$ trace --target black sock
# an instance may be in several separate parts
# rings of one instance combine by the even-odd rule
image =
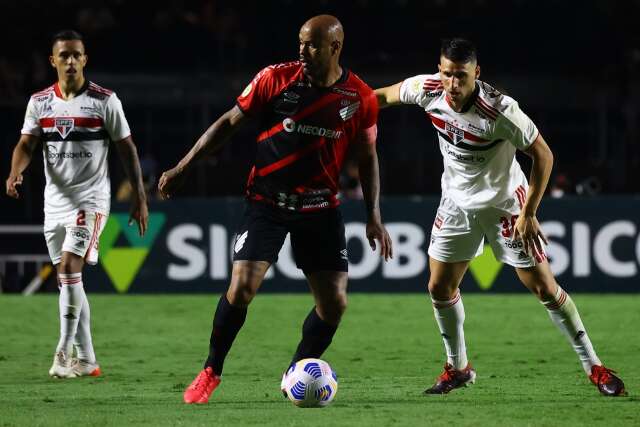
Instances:
[[[303,325],[302,332],[302,338],[294,355],[291,364],[306,358],[319,358],[329,346],[337,329],[337,326],[330,325],[319,317],[314,307],[306,318]]]
[[[231,305],[223,293],[218,303],[213,322],[213,326],[210,340],[209,355],[205,363],[205,368],[211,366],[216,375],[221,375],[225,358],[230,349],[237,334],[243,325],[247,314],[247,308],[236,307]]]

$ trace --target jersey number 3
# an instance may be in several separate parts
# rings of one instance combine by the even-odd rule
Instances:
[[[518,215],[514,215],[510,217],[510,221],[507,217],[502,217],[501,216],[500,221],[502,225],[502,229],[501,233],[503,237],[508,238],[512,235]]]

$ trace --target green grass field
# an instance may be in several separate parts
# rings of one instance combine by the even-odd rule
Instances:
[[[629,391],[629,397],[605,398],[589,383],[569,345],[552,324],[542,306],[529,295],[465,295],[468,355],[478,372],[477,384],[444,396],[427,396],[420,394],[440,373],[444,359],[442,345],[426,295],[351,295],[349,309],[329,351],[324,355],[339,376],[340,387],[334,404],[325,409],[296,409],[279,391],[280,377],[299,339],[301,324],[312,303],[310,295],[258,295],[225,365],[223,381],[208,405],[186,405],[181,402],[183,390],[199,370],[207,352],[211,321],[218,296],[119,296],[91,295],[94,345],[105,376],[58,381],[47,376],[58,335],[57,295],[29,297],[0,296],[0,426],[105,425],[176,425],[372,426],[457,425],[494,426],[640,425],[640,367],[638,356],[640,352],[640,296],[573,295],[601,359],[621,374]]]

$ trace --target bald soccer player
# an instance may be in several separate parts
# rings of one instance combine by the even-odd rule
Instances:
[[[270,265],[274,263],[289,232],[296,266],[304,272],[316,302],[303,324],[301,340],[292,358],[292,364],[303,358],[319,358],[330,344],[347,305],[347,277],[348,263],[344,223],[338,207],[338,178],[347,150],[354,150],[357,157],[367,216],[366,234],[373,251],[379,241],[381,255],[386,260],[392,256],[391,240],[382,223],[379,205],[379,178],[376,142],[377,101],[373,92],[358,76],[338,64],[344,38],[342,25],[334,16],[321,15],[308,20],[299,31],[299,61],[270,65],[260,71],[236,100],[236,105],[215,121],[180,162],[161,176],[159,188],[164,197],[171,197],[182,183],[187,171],[206,154],[218,151],[234,132],[251,119],[259,122],[256,159],[248,179],[246,194],[246,210],[235,239],[231,284],[226,293],[221,296],[214,317],[208,356],[201,371],[184,393],[185,403],[207,403],[211,394],[220,383],[225,358],[245,320],[248,306],[256,294]]]

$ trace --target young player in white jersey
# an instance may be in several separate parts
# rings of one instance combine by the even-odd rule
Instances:
[[[49,374],[60,379],[102,374],[94,353],[90,329],[90,307],[83,288],[82,271],[84,263],[95,264],[98,258],[98,241],[110,211],[110,185],[107,157],[111,142],[116,146],[135,191],[132,200],[131,219],[138,223],[140,235],[144,234],[147,226],[148,212],[138,156],[120,101],[114,93],[86,80],[82,72],[87,61],[82,35],[74,31],[66,30],[54,35],[50,63],[57,70],[58,81],[50,87],[32,95],[29,101],[19,141],[13,152],[10,174],[6,182],[6,191],[9,196],[19,198],[17,187],[23,182],[22,172],[28,167],[37,144],[42,144],[46,179],[44,233],[50,257],[57,270],[59,287],[60,337]]]
[[[437,74],[414,76],[394,85],[375,90],[380,107],[403,104],[415,104],[424,108],[437,132],[444,165],[442,180],[442,196],[433,227],[429,249],[430,276],[428,290],[432,299],[435,317],[444,341],[447,358],[444,371],[433,386],[424,392],[430,394],[443,394],[474,381],[477,374],[468,362],[463,327],[465,315],[459,287],[471,259],[482,252],[485,235],[497,259],[514,267],[520,280],[545,306],[552,320],[573,346],[586,373],[602,394],[617,396],[625,393],[623,382],[602,364],[595,352],[572,299],[557,283],[550,269],[542,243],[548,243],[535,216],[547,184],[553,163],[552,152],[534,124],[520,109],[517,102],[478,79],[480,74],[475,47],[465,39],[451,39],[443,41]],[[532,171],[528,182],[515,158],[515,150],[520,150],[532,159]]]

